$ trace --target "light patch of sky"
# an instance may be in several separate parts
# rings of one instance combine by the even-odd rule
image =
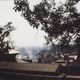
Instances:
[[[33,10],[33,6],[40,3],[42,0],[28,0],[29,4],[31,9]],[[63,4],[64,4],[66,0],[54,0],[55,1],[57,6],[58,6],[61,1]],[[53,0],[47,0],[48,1],[52,4]]]
[[[63,3],[64,4],[66,0],[55,0],[56,4],[59,5],[59,3]]]
[[[40,3],[42,0],[28,0],[30,8],[33,10],[33,6]]]
[[[43,37],[45,33],[42,31],[31,28],[28,22],[21,16],[20,17],[20,13],[16,13],[13,9],[14,5],[14,0],[9,1],[11,0],[3,0],[5,1],[0,1],[0,25],[5,26],[3,25],[8,24],[6,23],[11,21],[16,28],[17,29],[13,32],[12,32],[11,36],[12,34],[12,41],[13,39],[17,47],[18,46],[44,46],[42,45],[46,42],[45,41],[44,37]]]
[[[76,5],[78,12],[80,12],[80,0]]]

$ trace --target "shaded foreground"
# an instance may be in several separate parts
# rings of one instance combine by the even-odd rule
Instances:
[[[58,71],[60,67],[59,64],[35,64],[27,63],[29,64],[22,63],[18,63],[4,62],[0,62],[0,80],[80,80],[80,76],[78,75],[79,76],[71,75],[66,75],[66,77],[64,73],[59,73]]]
[[[22,75],[18,74],[20,75],[16,74],[9,74],[5,73],[7,74],[0,74],[0,80],[80,80],[80,75],[79,77],[77,76],[70,76],[66,77],[58,76],[36,76],[26,75]]]

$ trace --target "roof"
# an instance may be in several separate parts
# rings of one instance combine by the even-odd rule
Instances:
[[[0,62],[0,69],[7,69],[16,70],[29,71],[34,71],[47,72],[56,72],[57,68],[58,68],[59,64],[38,64],[26,63],[28,64],[24,63],[18,63],[4,62]]]
[[[13,49],[9,49],[9,54],[18,54],[21,53],[17,50]]]

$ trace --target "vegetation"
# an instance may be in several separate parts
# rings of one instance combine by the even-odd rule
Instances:
[[[60,59],[61,57],[57,54],[52,54],[54,53],[50,50],[44,49],[42,50],[36,55],[38,59],[38,63],[52,63],[56,60]]]
[[[65,48],[69,49],[68,45],[69,46],[70,45],[74,45],[78,46],[79,49],[80,47],[80,14],[77,9],[76,6],[76,5],[80,0],[66,0],[65,4],[59,4],[58,8],[57,6],[56,8],[56,4],[54,0],[41,0],[43,1],[38,4],[34,6],[33,11],[30,7],[28,0],[14,0],[15,5],[14,10],[22,13],[20,14],[28,21],[31,26],[33,26],[33,28],[39,28],[39,27],[49,35],[45,36],[45,38],[48,44],[52,44],[50,45],[54,46],[56,41],[57,43],[57,44],[61,46],[61,48],[62,50],[64,46]],[[55,42],[54,40],[55,38]]]
[[[13,23],[9,22],[8,21],[7,25],[3,26],[0,26],[0,54],[3,54],[9,51],[7,50],[11,48],[12,47],[8,44],[10,43],[9,38],[8,38],[10,34],[15,28],[12,26],[10,25]]]

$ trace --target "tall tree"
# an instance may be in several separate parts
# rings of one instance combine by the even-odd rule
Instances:
[[[10,50],[11,46],[9,44],[9,38],[8,38],[10,34],[15,28],[12,26],[11,27],[12,22],[8,22],[7,25],[3,26],[0,26],[0,53],[4,53],[3,54],[8,51],[9,48]]]
[[[34,6],[33,10],[31,10],[28,0],[14,0],[15,5],[14,10],[15,8],[15,11],[21,12],[21,14],[30,24],[32,26],[36,28],[42,27],[40,28],[48,34],[49,35],[45,36],[45,38],[47,42],[47,43],[51,43],[52,45],[55,44],[54,39],[59,43],[57,44],[62,46],[64,45],[68,45],[73,44],[80,45],[80,14],[77,9],[75,5],[80,1],[80,0],[68,0],[64,3],[66,4],[61,4],[57,7],[56,8],[56,4],[54,0],[51,0],[51,3],[50,0],[41,0],[43,1],[38,4]]]

